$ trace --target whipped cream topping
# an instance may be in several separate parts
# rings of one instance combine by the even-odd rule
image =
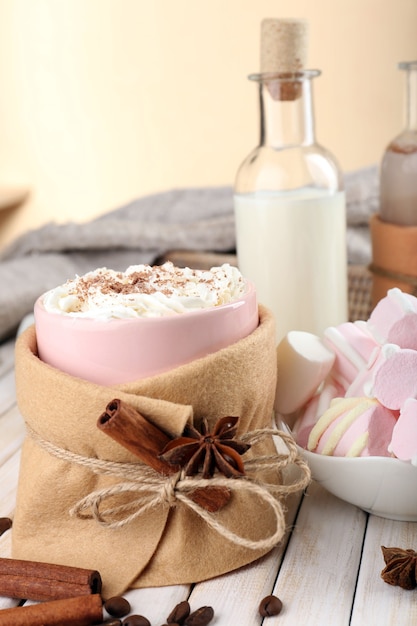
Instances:
[[[105,320],[115,318],[156,317],[191,312],[197,310],[226,304],[240,297],[245,291],[245,281],[237,268],[227,264],[207,270],[201,270],[175,267],[170,261],[160,266],[137,265],[129,266],[125,272],[119,272],[103,267],[77,277],[47,292],[43,297],[43,305],[48,312],[66,314],[71,316],[92,318]]]

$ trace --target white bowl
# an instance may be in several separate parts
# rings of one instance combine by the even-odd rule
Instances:
[[[417,521],[417,467],[413,465],[394,458],[382,457],[365,457],[351,458],[327,456],[308,451],[298,446],[299,453],[307,461],[312,473],[312,477],[328,491],[341,499],[359,507],[369,513],[388,519],[413,522]],[[290,429],[281,422],[280,427],[290,433]]]

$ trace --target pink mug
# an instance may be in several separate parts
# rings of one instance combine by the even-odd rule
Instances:
[[[41,297],[35,302],[34,313],[39,357],[46,363],[68,374],[105,386],[129,382],[162,373],[224,348],[247,336],[255,330],[259,322],[256,289],[248,282],[245,293],[236,300],[223,305],[201,309],[191,312],[151,318],[117,319],[100,320],[45,311]]]

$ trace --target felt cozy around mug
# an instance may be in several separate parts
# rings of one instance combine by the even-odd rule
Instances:
[[[128,588],[190,583],[217,576],[253,561],[270,550],[283,538],[286,528],[284,496],[306,486],[309,479],[307,468],[300,460],[292,437],[285,442],[289,454],[277,453],[273,436],[281,436],[271,426],[277,374],[274,319],[271,312],[259,306],[259,326],[250,335],[226,348],[157,376],[111,387],[98,385],[66,374],[38,359],[35,328],[31,325],[16,342],[16,390],[19,409],[27,424],[27,436],[23,446],[15,516],[13,522],[12,557],[92,568],[99,571],[103,581],[103,597],[121,594]],[[218,473],[201,484],[199,476],[165,475],[147,466],[133,453],[98,428],[98,418],[115,397],[172,438],[181,437],[186,423],[199,425],[204,417],[211,430],[222,416],[238,416],[237,439],[246,438],[251,447],[243,456],[246,472],[244,478],[228,478]],[[185,497],[194,484],[201,488],[226,486],[232,495],[227,504],[212,514]],[[301,471],[294,484],[282,478],[285,467],[295,462]],[[130,509],[119,508],[117,494]],[[96,518],[101,510],[107,520]]]

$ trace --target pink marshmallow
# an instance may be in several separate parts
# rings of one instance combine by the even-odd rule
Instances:
[[[345,397],[373,397],[373,385],[375,373],[383,362],[384,363],[391,353],[399,350],[398,346],[391,344],[387,344],[387,345],[377,348],[372,354],[366,366],[357,373],[357,375],[345,392]]]
[[[410,349],[398,349],[389,352],[388,358],[375,369],[371,391],[372,395],[382,404],[386,407],[395,410],[401,409],[406,400],[410,398],[417,398],[417,351]],[[383,353],[389,344],[388,344],[382,350]]]
[[[324,332],[323,340],[326,345],[335,352],[335,360],[331,374],[346,390],[356,377],[359,371],[365,368],[374,351],[378,349],[379,345],[375,339],[369,332],[365,322],[347,322],[334,327],[328,327]]]
[[[329,407],[332,400],[344,393],[339,386],[333,383],[325,383],[321,392],[312,397],[306,405],[302,413],[298,418],[294,426],[293,431],[297,444],[303,448],[307,447],[308,438],[312,429],[320,417]]]
[[[387,291],[387,296],[378,302],[371,314],[367,324],[368,329],[380,343],[391,343],[396,344],[402,348],[408,348],[417,350],[417,297],[403,292],[399,288],[394,288]]]
[[[396,417],[392,412],[381,405],[375,399],[363,398],[334,399],[329,408],[318,421],[312,430],[308,442],[308,449],[315,452],[326,455],[351,457],[364,456],[389,456],[388,446],[391,440],[392,434],[396,421]]]
[[[398,458],[404,461],[410,461],[417,466],[417,399],[411,398],[406,400],[400,412],[400,415],[394,427],[391,442],[388,450]]]

